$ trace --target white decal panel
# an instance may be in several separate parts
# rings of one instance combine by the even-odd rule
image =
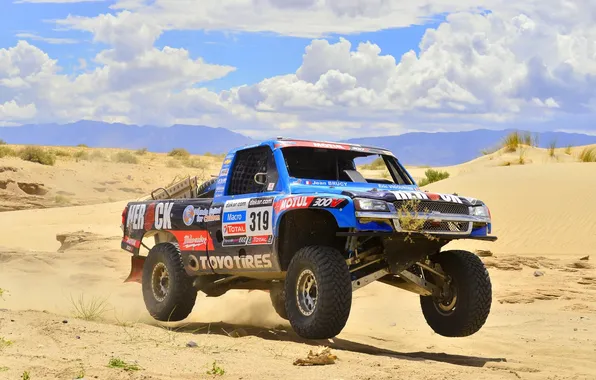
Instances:
[[[264,197],[260,198],[251,198],[235,200],[227,200],[223,207],[222,222],[222,229],[224,240],[221,245],[226,246],[255,245],[272,244],[273,238],[272,234],[273,212],[273,197]]]

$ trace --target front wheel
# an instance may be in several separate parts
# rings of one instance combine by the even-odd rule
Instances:
[[[333,248],[324,246],[310,246],[301,249],[295,254],[289,265],[285,281],[286,307],[287,316],[294,331],[300,336],[307,339],[326,339],[334,337],[341,332],[347,322],[350,313],[352,298],[351,278],[348,266],[339,251]]]
[[[156,244],[149,252],[143,268],[142,287],[143,296],[146,307],[152,317],[160,321],[180,321],[186,318],[191,312],[196,302],[197,292],[192,285],[192,278],[185,272],[177,242]]]
[[[430,258],[434,263],[439,264],[448,280],[443,284],[432,274],[425,271],[442,290],[440,297],[430,296],[421,296],[420,301],[423,314],[428,324],[437,334],[447,337],[462,337],[469,336],[479,331],[486,321],[491,309],[492,299],[492,286],[488,272],[480,258],[471,252],[458,250],[440,252]]]

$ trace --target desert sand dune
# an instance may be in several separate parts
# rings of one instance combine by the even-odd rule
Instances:
[[[84,373],[87,378],[110,379],[191,379],[211,377],[205,373],[215,365],[225,369],[224,379],[452,379],[596,379],[596,270],[592,267],[596,252],[595,196],[596,164],[551,159],[544,150],[536,150],[531,163],[507,166],[494,165],[495,160],[510,159],[496,153],[450,169],[451,177],[424,187],[430,191],[453,192],[482,199],[490,206],[494,221],[493,232],[500,237],[496,243],[465,241],[449,245],[474,250],[491,250],[481,254],[493,281],[493,308],[485,327],[476,335],[458,340],[436,336],[423,320],[417,296],[376,283],[355,292],[352,312],[345,330],[333,341],[307,342],[297,337],[275,313],[265,292],[233,291],[217,299],[200,296],[189,320],[174,324],[158,324],[146,314],[139,285],[122,283],[129,270],[129,254],[119,249],[121,211],[128,197],[115,201],[66,207],[0,212],[0,288],[7,290],[0,303],[0,379],[21,378],[23,371],[29,371],[32,379],[71,379]],[[92,201],[84,195],[95,183],[133,175],[136,165],[68,161],[50,169],[34,164],[52,192],[62,189],[61,179],[51,182],[53,170],[69,170],[90,176],[77,186],[67,186],[81,202]],[[293,361],[324,344],[340,359],[333,365],[312,368],[293,366]],[[106,306],[100,320],[90,322],[77,318],[75,306],[82,295],[85,302],[105,300]],[[129,186],[157,187],[174,176],[163,163],[146,180],[152,183],[133,180]],[[140,365],[141,369],[128,371],[107,366],[112,357]],[[18,159],[0,159],[0,166],[18,166]],[[90,165],[104,165],[101,172],[90,173]],[[16,172],[4,172],[6,180]],[[197,347],[186,347],[192,341]]]

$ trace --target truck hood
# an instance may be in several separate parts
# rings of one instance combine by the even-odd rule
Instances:
[[[432,193],[423,191],[415,185],[376,184],[374,183],[359,183],[336,181],[308,180],[301,179],[295,181],[290,184],[290,192],[293,194],[335,194],[347,196],[351,198],[364,198],[384,200],[388,202],[393,202],[399,200],[415,199],[437,201],[461,203],[471,206],[476,206],[484,204],[478,199],[451,194]]]

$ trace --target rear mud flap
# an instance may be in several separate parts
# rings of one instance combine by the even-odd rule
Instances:
[[[142,276],[143,268],[146,257],[142,256],[131,256],[131,269],[130,273],[124,282],[133,282],[142,283]]]

